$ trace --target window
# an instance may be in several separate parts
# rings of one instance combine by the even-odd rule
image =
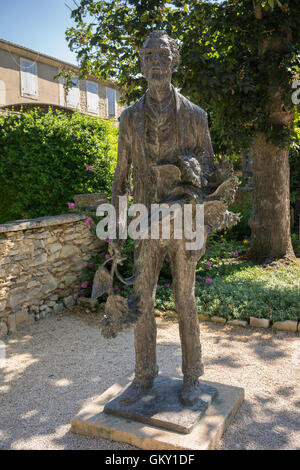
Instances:
[[[29,96],[37,99],[37,68],[36,63],[29,60],[21,58],[21,96]]]
[[[73,87],[69,89],[67,97],[67,105],[74,108],[78,108],[79,106],[80,101],[79,100],[80,95],[79,94],[79,82],[78,78],[74,77],[71,78],[71,79],[73,83]]]
[[[87,111],[93,113],[98,114],[99,110],[99,105],[98,88],[98,84],[94,82],[88,81],[87,82],[86,88],[87,90]]]
[[[108,108],[108,115],[113,115],[113,117],[116,113],[116,93],[115,89],[111,88],[106,88],[107,92]]]

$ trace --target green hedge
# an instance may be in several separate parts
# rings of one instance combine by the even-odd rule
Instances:
[[[57,111],[51,111],[44,113],[37,109],[32,111],[19,114],[10,113],[6,115],[0,115],[0,223],[12,220],[59,214],[68,212],[68,203],[72,202],[74,194],[98,192],[105,192],[110,193],[116,161],[118,129],[113,123],[107,120],[92,117],[76,112],[70,115]],[[90,171],[85,167],[93,167]]]

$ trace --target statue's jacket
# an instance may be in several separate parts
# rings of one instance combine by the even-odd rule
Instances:
[[[118,196],[129,195],[131,175],[134,190],[133,197],[134,203],[144,204],[149,210],[153,201],[153,189],[157,183],[155,178],[155,174],[151,169],[151,162],[146,149],[145,114],[145,94],[139,100],[124,110],[120,117],[117,166],[115,172],[112,190],[112,203],[116,209],[117,217],[119,212],[118,203]],[[199,162],[207,179],[218,172],[216,166],[211,141],[206,112],[183,96],[172,86],[175,100],[175,118],[173,123],[176,154],[181,155],[186,155],[192,152]],[[206,218],[206,223],[218,228],[226,226],[226,218],[223,217],[229,204],[225,201],[218,201],[219,197],[212,197],[213,201],[207,203]],[[231,183],[228,191],[225,187],[228,197],[228,202],[234,196],[235,190]],[[214,186],[214,191],[222,181]]]
[[[133,181],[134,193],[134,202],[145,204],[149,209],[153,200],[151,200],[151,186],[155,185],[154,176],[151,171],[151,164],[146,149],[145,114],[145,94],[142,98],[127,108],[123,111],[120,118],[117,167],[116,167],[112,192],[112,203],[117,207],[118,202],[116,197],[128,194],[131,172]],[[174,138],[176,141],[176,150],[178,155],[192,152],[201,158],[200,165],[204,167],[209,174],[215,170],[215,164],[214,157],[207,120],[207,116],[205,111],[185,98],[172,87],[175,100],[175,122],[171,124],[174,128]]]

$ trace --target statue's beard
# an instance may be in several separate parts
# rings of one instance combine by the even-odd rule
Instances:
[[[171,82],[171,75],[173,74],[159,72],[155,71],[156,72],[152,72],[146,77],[148,82],[148,83],[152,83],[158,86],[163,86]]]

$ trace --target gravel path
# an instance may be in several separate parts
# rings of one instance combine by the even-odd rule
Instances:
[[[103,339],[96,324],[74,311],[64,315],[60,321],[51,317],[24,328],[18,334],[6,340],[7,360],[0,363],[0,449],[133,449],[130,445],[76,435],[70,432],[70,421],[89,399],[102,393],[122,376],[130,374],[134,367],[133,331],[129,330],[122,333],[114,340]],[[219,445],[218,449],[300,449],[300,339],[299,334],[224,326],[216,324],[201,323],[201,332],[205,370],[204,379],[245,387],[245,400]],[[161,370],[170,374],[180,374],[181,354],[177,323],[158,321],[158,356]]]

